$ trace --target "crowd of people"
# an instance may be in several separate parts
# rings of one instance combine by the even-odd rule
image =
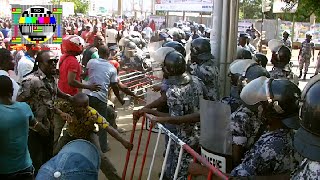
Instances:
[[[105,153],[110,149],[107,139],[107,134],[111,135],[127,149],[131,151],[134,145],[120,136],[121,129],[117,127],[115,106],[110,100],[110,94],[113,93],[121,104],[125,103],[121,92],[138,100],[140,98],[118,79],[120,70],[125,70],[125,65],[145,63],[143,54],[151,53],[155,61],[161,65],[163,74],[161,86],[153,88],[161,94],[158,99],[133,112],[133,121],[137,122],[144,113],[155,115],[154,121],[163,124],[196,151],[200,149],[200,99],[228,104],[231,110],[230,130],[232,135],[232,169],[227,177],[259,177],[303,179],[317,179],[320,175],[319,138],[320,134],[317,121],[320,102],[317,97],[319,90],[320,76],[314,75],[302,92],[298,86],[298,79],[291,70],[290,62],[292,45],[288,40],[289,33],[285,32],[282,39],[271,50],[273,54],[270,60],[274,67],[269,73],[266,69],[268,58],[263,54],[258,52],[250,42],[253,35],[248,32],[239,34],[237,57],[229,66],[230,96],[222,97],[220,93],[220,84],[221,80],[218,61],[211,53],[210,30],[203,25],[192,22],[184,23],[176,22],[171,29],[163,26],[157,31],[153,21],[120,21],[108,19],[69,18],[64,20],[65,31],[59,56],[44,45],[28,44],[25,48],[12,50],[7,44],[0,51],[0,111],[2,124],[0,127],[2,148],[0,155],[0,179],[45,179],[65,177],[70,179],[84,177],[97,179],[99,168],[108,180],[122,179]],[[178,179],[186,179],[189,173],[200,176],[207,174],[207,169],[200,164],[193,163],[193,156],[184,152]],[[311,41],[312,34],[307,34],[300,51],[300,79],[302,75],[303,64],[307,68],[314,51],[314,46]],[[166,163],[164,179],[173,179],[181,147],[175,146],[170,152]],[[10,43],[10,25],[5,20],[5,32],[0,37]],[[153,52],[147,52],[149,45],[155,42],[161,46]],[[84,151],[78,151],[81,146]]]

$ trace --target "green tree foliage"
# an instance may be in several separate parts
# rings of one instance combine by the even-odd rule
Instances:
[[[318,0],[299,0],[299,3],[297,12],[295,13],[295,17],[296,21],[302,21],[309,22],[310,16],[310,15],[314,13],[318,18],[317,19],[318,22],[320,22],[320,1]]]
[[[73,2],[74,4],[74,9],[75,13],[81,13],[86,14],[89,8],[89,1],[87,0],[52,0],[51,2],[54,4],[59,4],[59,2]]]
[[[313,12],[317,17],[317,22],[320,22],[320,0],[299,0],[299,3],[297,12],[293,14],[289,13],[284,13],[276,15],[277,14],[272,13],[272,8],[270,12],[266,12],[265,14],[265,18],[268,19],[274,19],[278,17],[283,20],[293,21],[293,16],[295,16],[295,21],[300,22],[309,22],[310,20],[310,16]],[[262,17],[261,10],[261,8],[262,0],[240,0],[239,13],[239,19],[258,19]]]
[[[262,18],[262,10],[261,8],[262,0],[240,0],[239,9],[239,18],[242,19],[257,19]]]

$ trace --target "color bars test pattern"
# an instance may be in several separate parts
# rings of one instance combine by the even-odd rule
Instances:
[[[28,44],[32,43],[28,41],[24,38],[19,29],[19,23],[22,24],[26,24],[30,26],[28,27],[32,27],[32,32],[45,32],[45,30],[48,30],[50,24],[56,24],[56,28],[54,34],[51,39],[50,39],[43,44],[61,44],[62,42],[62,33],[63,29],[62,22],[62,6],[60,5],[40,5],[42,6],[34,5],[26,5],[12,4],[12,22],[13,32],[11,44]],[[22,16],[23,12],[30,8],[35,7],[33,6],[41,7],[45,8],[52,12],[52,15],[47,14],[43,14],[41,15],[42,17],[34,15],[34,13],[32,17],[24,17]]]

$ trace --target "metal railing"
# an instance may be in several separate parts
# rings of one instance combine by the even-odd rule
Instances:
[[[212,165],[203,157],[196,152],[188,145],[181,140],[174,134],[172,133],[161,124],[157,122],[158,129],[159,129],[157,138],[149,170],[147,180],[150,180],[153,167],[160,139],[162,132],[170,138],[167,144],[166,150],[161,172],[160,179],[161,180],[163,179],[166,166],[166,162],[167,162],[172,141],[173,141],[180,146],[180,150],[178,160],[177,166],[175,170],[174,176],[174,180],[177,179],[181,163],[183,153],[188,153],[193,156],[194,160],[200,163],[208,169],[209,171],[207,179],[211,179],[213,174],[217,176],[222,179],[228,179],[228,177],[224,175],[221,171]],[[135,155],[132,169],[130,177],[130,180],[132,180],[134,175],[137,161],[141,144],[142,139],[143,129],[147,119],[153,120],[153,116],[148,114],[143,115],[141,130],[139,136],[137,148]],[[152,129],[154,127],[154,123],[151,123],[149,130],[145,149],[143,154],[142,161],[139,174],[138,179],[141,180],[147,155],[149,145],[151,137]],[[126,179],[129,161],[130,161],[131,151],[127,152],[126,160],[122,176],[122,180]],[[130,139],[130,142],[133,143],[137,122],[133,122],[133,128]],[[191,175],[189,175],[188,180],[192,179]]]

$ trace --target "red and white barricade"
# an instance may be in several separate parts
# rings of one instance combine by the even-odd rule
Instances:
[[[155,158],[158,148],[160,138],[162,133],[166,134],[170,138],[167,144],[166,151],[164,159],[162,166],[162,172],[161,170],[160,180],[162,180],[164,175],[166,164],[171,146],[172,141],[180,146],[180,151],[178,159],[178,163],[175,172],[174,176],[174,180],[176,180],[178,175],[181,163],[183,153],[188,153],[194,157],[194,160],[200,163],[207,168],[208,168],[209,172],[207,179],[211,179],[213,174],[214,174],[222,179],[229,179],[221,171],[212,165],[203,157],[196,152],[189,146],[178,138],[175,134],[172,133],[161,124],[157,124],[159,130],[151,162],[149,166],[149,170],[147,180],[150,180]],[[137,149],[134,159],[133,166],[130,177],[130,180],[132,180],[134,176],[137,161],[139,153],[141,142],[143,132],[143,128],[146,122],[147,118],[152,119],[154,116],[146,114],[143,118],[142,123],[141,130],[139,136],[138,142]],[[142,176],[145,165],[148,149],[150,142],[151,135],[154,124],[152,123],[150,128],[149,128],[147,140],[145,149],[143,154],[142,161],[138,178],[140,180],[142,179]],[[122,180],[125,180],[127,175],[127,170],[130,159],[131,154],[129,150],[127,153],[125,165],[122,176]],[[131,135],[130,142],[133,143],[136,126],[137,123],[133,123],[133,129]],[[188,179],[190,180],[193,178],[189,175]]]

